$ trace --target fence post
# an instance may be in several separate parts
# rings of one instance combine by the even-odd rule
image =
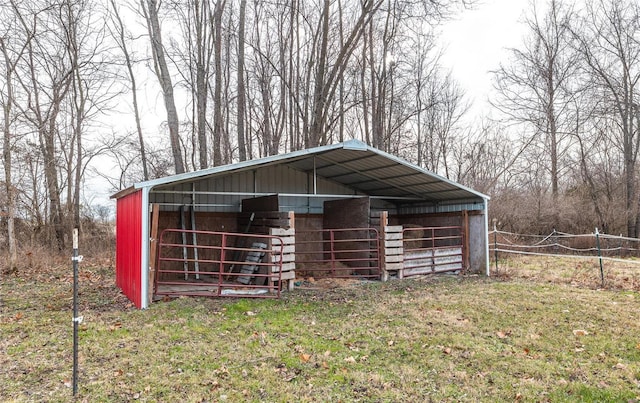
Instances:
[[[83,318],[78,316],[78,265],[82,260],[82,256],[78,256],[78,228],[73,228],[73,255],[72,259],[73,263],[73,335],[73,369],[72,380],[73,396],[75,397],[77,393],[78,373],[78,327]]]
[[[622,259],[624,257],[623,252],[623,236],[621,232],[620,236],[619,251],[619,257]]]
[[[494,257],[495,263],[496,275],[498,275],[499,274],[498,259],[497,237],[496,219],[494,218],[493,222],[494,238]]]
[[[601,279],[601,287],[604,287],[604,281],[603,264],[600,245],[599,234],[598,228],[597,227],[595,228],[596,244],[599,262]]]

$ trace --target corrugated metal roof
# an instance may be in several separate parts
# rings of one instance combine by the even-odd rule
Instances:
[[[359,140],[350,140],[342,143],[324,146],[227,165],[165,177],[135,184],[133,188],[156,188],[164,185],[193,182],[205,178],[226,175],[273,165],[285,164],[294,169],[311,173],[315,172],[316,176],[338,183],[371,196],[395,198],[403,198],[440,203],[467,200],[489,199],[489,197],[394,156],[369,146]],[[122,191],[113,196],[118,198]]]

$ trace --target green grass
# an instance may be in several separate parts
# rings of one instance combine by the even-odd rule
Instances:
[[[480,277],[448,277],[359,284],[337,289],[301,290],[283,294],[282,300],[181,298],[152,304],[147,311],[134,310],[112,285],[112,272],[104,269],[83,268],[80,344],[79,401],[206,401],[305,402],[532,401],[632,401],[640,398],[640,294],[633,291],[598,290],[522,280],[497,281]],[[50,268],[50,273],[24,273],[2,279],[0,296],[0,401],[70,401],[72,357],[71,289],[69,278]]]

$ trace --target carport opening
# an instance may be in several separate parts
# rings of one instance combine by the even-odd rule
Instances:
[[[387,211],[372,207],[372,199],[366,196],[325,200],[322,204],[322,211],[315,214],[295,214],[282,205],[278,195],[244,198],[240,202],[240,211],[235,213],[198,211],[198,206],[189,205],[160,209],[155,204],[152,222],[152,239],[157,239],[157,244],[151,250],[153,292],[156,299],[170,295],[236,296],[279,297],[281,289],[293,289],[295,282],[308,279],[337,278],[368,280],[385,280],[391,277],[400,278],[442,272],[459,272],[466,267],[468,217],[466,212],[444,214],[390,215]]]
[[[337,278],[355,278],[377,280],[381,278],[380,240],[378,231],[371,218],[371,204],[369,196],[348,199],[328,200],[323,203],[323,213],[316,215],[297,215],[296,234],[296,269],[300,278],[324,278],[328,277]]]
[[[279,212],[277,195],[242,200],[240,213],[228,213],[197,211],[197,206],[187,205],[172,209],[158,205],[153,208],[151,231],[151,239],[158,240],[150,249],[152,268],[150,281],[156,298],[176,295],[278,297],[282,288],[293,280],[293,273],[285,273],[293,268],[293,242],[292,215]]]

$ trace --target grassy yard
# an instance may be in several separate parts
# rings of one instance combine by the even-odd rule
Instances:
[[[112,270],[83,266],[81,274],[81,308],[79,401],[297,402],[546,401],[634,401],[640,398],[640,294],[632,290],[602,290],[521,279],[496,280],[479,277],[436,277],[380,283],[350,283],[338,288],[301,289],[283,295],[282,300],[250,300],[183,298],[153,304],[147,311],[134,310],[114,287]],[[0,290],[0,401],[69,401],[72,360],[71,282],[70,268],[51,268],[2,278]]]

